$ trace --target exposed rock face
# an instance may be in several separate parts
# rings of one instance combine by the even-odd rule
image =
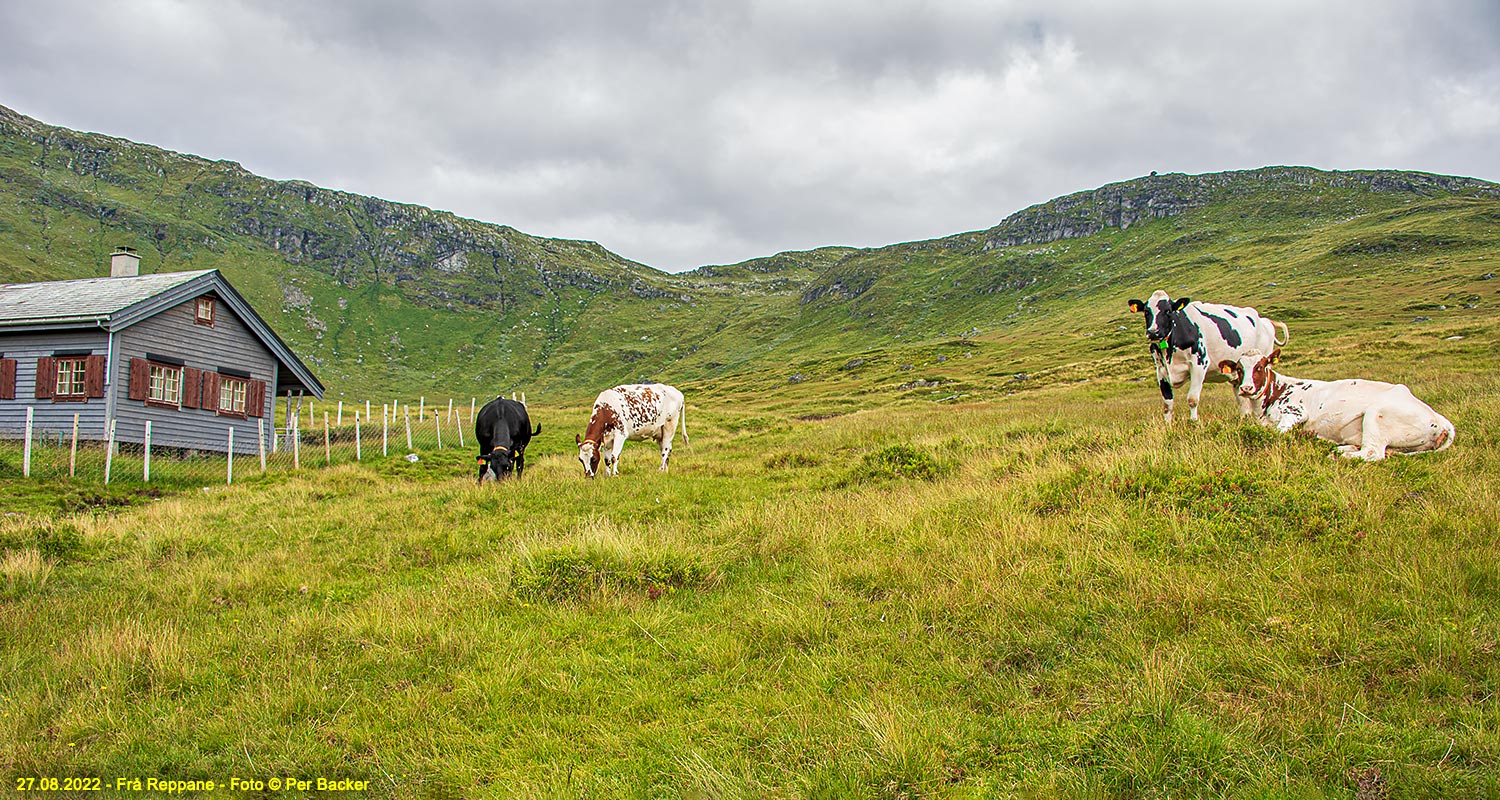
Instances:
[[[1173,216],[1219,201],[1272,189],[1316,192],[1328,189],[1360,188],[1379,193],[1406,193],[1433,196],[1449,194],[1500,197],[1500,186],[1475,179],[1407,172],[1375,171],[1332,172],[1302,167],[1269,167],[1263,169],[1195,175],[1173,174],[1148,176],[1058,198],[1017,212],[984,233],[983,246],[985,250],[1016,245],[1039,244],[1091,235],[1107,228],[1124,229],[1144,221]]]
[[[105,136],[52,127],[0,106],[0,139],[39,153],[32,172],[0,174],[0,179],[27,185],[28,194],[44,205],[78,211],[118,229],[171,246],[219,248],[227,235],[247,236],[265,243],[289,262],[309,266],[350,287],[373,281],[399,285],[416,300],[430,306],[502,307],[522,296],[540,297],[566,289],[686,299],[670,277],[625,260],[592,242],[537,238],[507,227],[464,219],[450,213],[320,188],[302,181],[274,181],[254,175],[235,162],[212,161]],[[190,223],[185,216],[163,222],[79,187],[85,184],[64,174],[141,191],[159,189],[165,202],[196,210]]]

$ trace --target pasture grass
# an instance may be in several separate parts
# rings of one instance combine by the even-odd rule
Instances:
[[[838,390],[689,407],[690,445],[678,440],[670,474],[659,474],[648,446],[628,445],[619,478],[585,480],[564,432],[581,425],[585,408],[533,407],[548,433],[535,442],[523,481],[475,487],[467,450],[376,461],[190,493],[115,512],[27,514],[0,519],[0,774],[201,778],[311,776],[367,778],[374,797],[574,796],[585,797],[1479,797],[1500,795],[1498,489],[1499,382],[1492,373],[1439,370],[1420,360],[1413,389],[1458,424],[1458,443],[1446,453],[1367,464],[1329,459],[1330,445],[1237,422],[1223,387],[1207,389],[1203,424],[1162,427],[1154,387],[1121,379],[1054,384],[968,404],[886,399],[880,409],[830,410]]]

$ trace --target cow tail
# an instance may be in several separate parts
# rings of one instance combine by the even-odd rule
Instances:
[[[683,436],[685,444],[690,444],[690,441],[686,427],[686,405],[685,402],[683,408],[679,417]]]
[[[1278,341],[1275,339],[1273,331],[1273,340],[1278,347],[1283,346],[1289,341],[1289,329],[1283,322],[1271,320],[1273,326],[1280,327],[1282,334],[1282,339]]]

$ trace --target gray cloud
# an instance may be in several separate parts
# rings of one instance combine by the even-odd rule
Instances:
[[[444,209],[542,235],[593,239],[630,258],[672,271],[827,244],[870,246],[985,227],[1026,205],[1155,170],[1199,172],[1286,163],[1332,168],[1405,168],[1500,179],[1500,11],[1489,2],[1264,2],[1231,7],[1189,2],[764,2],[687,3],[287,2],[65,1],[0,6],[0,102],[46,121],[242,163],[254,172]]]

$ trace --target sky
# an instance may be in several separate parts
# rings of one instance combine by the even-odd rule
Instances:
[[[1064,1],[710,0],[699,2],[440,0],[6,0],[0,3],[0,104],[50,124],[111,135],[213,159],[234,160],[256,174],[441,209],[543,236],[592,240],[625,257],[671,272],[826,245],[875,246],[987,228],[1028,205],[1156,171],[1196,173],[1284,164],[1333,169],[1410,169],[1500,181],[1500,3],[1495,0]]]

